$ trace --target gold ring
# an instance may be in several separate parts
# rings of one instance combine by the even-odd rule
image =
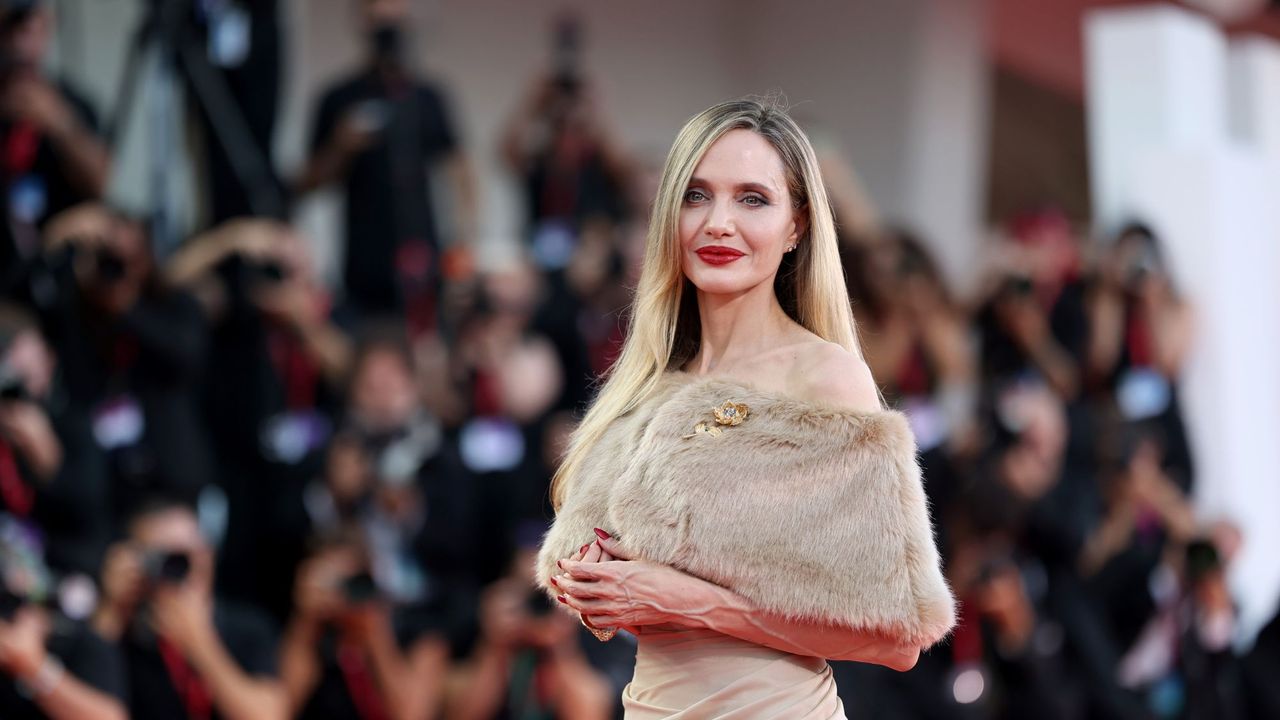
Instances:
[[[584,616],[580,615],[580,622],[595,638],[601,642],[607,642],[614,638],[617,632],[617,628],[607,628],[601,629],[593,627],[587,623]]]

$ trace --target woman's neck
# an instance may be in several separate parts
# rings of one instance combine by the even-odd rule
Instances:
[[[795,328],[795,322],[788,317],[778,301],[770,283],[741,294],[731,295],[718,295],[697,291],[701,331],[699,350],[685,366],[686,371],[696,374],[706,374],[760,355],[783,344]]]

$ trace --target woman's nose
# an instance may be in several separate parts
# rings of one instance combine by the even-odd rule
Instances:
[[[730,204],[717,201],[710,207],[704,228],[707,235],[714,237],[720,237],[732,235],[735,230],[735,224]]]

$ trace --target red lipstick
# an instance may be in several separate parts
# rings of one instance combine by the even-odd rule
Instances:
[[[716,245],[699,248],[695,251],[699,258],[705,262],[712,265],[723,265],[734,261],[744,256],[744,253],[735,249],[724,246],[717,246]]]

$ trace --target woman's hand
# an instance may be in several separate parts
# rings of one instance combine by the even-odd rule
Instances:
[[[644,626],[671,624],[689,627],[702,627],[699,617],[709,609],[715,600],[714,585],[665,565],[643,560],[632,560],[619,548],[614,540],[602,537],[590,546],[582,561],[562,560],[559,564],[564,573],[553,578],[553,584],[562,591],[561,601],[582,615],[585,621],[595,628],[618,627],[634,633]]]
[[[564,574],[554,577],[554,584],[563,591],[562,600],[595,627],[619,627],[635,634],[644,626],[673,625],[688,628],[703,628],[793,654],[882,665],[900,671],[910,670],[919,658],[919,648],[878,634],[810,621],[794,620],[766,613],[742,596],[722,587],[662,564],[630,558],[613,539],[602,536],[594,545],[617,560],[600,562],[560,561]]]

